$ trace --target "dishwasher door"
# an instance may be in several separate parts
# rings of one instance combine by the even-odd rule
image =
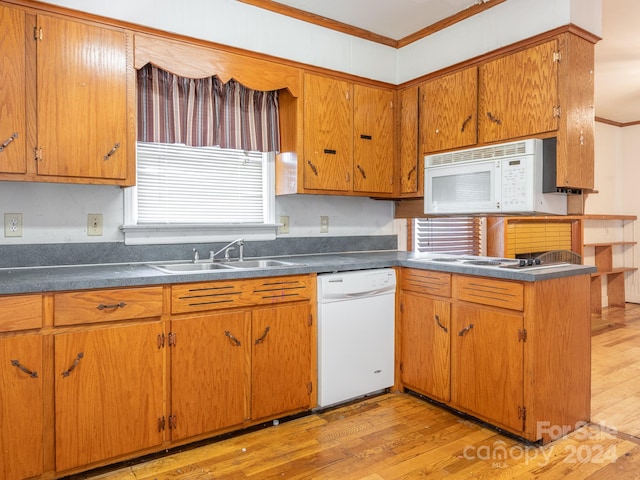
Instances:
[[[395,271],[391,269],[379,269],[337,274],[318,275],[318,405],[324,407],[340,403],[391,387],[394,383],[395,287]]]

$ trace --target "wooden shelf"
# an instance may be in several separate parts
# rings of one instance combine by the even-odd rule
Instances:
[[[611,270],[607,271],[599,271],[591,274],[592,277],[606,275],[610,275],[632,271],[636,271],[639,269],[636,267],[618,267],[616,268],[612,268]]]
[[[596,243],[586,243],[585,242],[584,247],[604,247],[618,245],[635,245],[638,243],[635,241],[620,241],[618,242]]]

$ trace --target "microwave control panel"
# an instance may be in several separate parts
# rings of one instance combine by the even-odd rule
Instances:
[[[501,166],[502,198],[502,212],[532,210],[534,205],[529,205],[529,201],[533,187],[532,181],[533,177],[533,159],[528,156],[522,156],[520,157],[501,160]]]

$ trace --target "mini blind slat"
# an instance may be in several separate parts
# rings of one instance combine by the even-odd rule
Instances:
[[[264,223],[263,196],[263,155],[259,152],[248,152],[210,147],[190,147],[183,145],[137,142],[137,170],[138,224],[161,223]]]
[[[414,219],[414,251],[419,252],[445,253],[478,255],[480,253],[481,237],[480,220],[476,217],[435,217],[426,219]]]

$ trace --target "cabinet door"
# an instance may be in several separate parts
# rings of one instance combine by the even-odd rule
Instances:
[[[25,84],[26,76],[25,53],[25,15],[23,11],[0,5],[0,70],[0,172],[11,173],[26,173],[26,97]]]
[[[164,436],[160,426],[164,413],[164,364],[165,350],[159,346],[158,336],[162,334],[162,327],[158,322],[144,324],[55,335],[55,420],[56,470],[60,471],[112,458],[161,444]]]
[[[405,292],[402,296],[402,315],[401,319],[402,331],[402,380],[404,385],[436,399],[445,402],[450,401],[450,303],[432,299],[421,295]]]
[[[452,373],[451,400],[454,405],[515,430],[522,431],[524,423],[519,413],[523,405],[523,343],[519,338],[519,331],[523,329],[523,320],[521,315],[469,306],[454,306],[452,313]]]
[[[175,336],[175,344],[171,349],[171,396],[172,400],[171,413],[175,420],[175,425],[172,431],[172,439],[177,440],[217,430],[234,425],[240,425],[249,414],[245,410],[245,401],[248,397],[250,341],[250,312],[236,311],[231,313],[214,313],[197,317],[187,318],[172,321],[172,332]]]
[[[401,194],[421,194],[423,187],[421,183],[422,177],[422,169],[421,154],[418,147],[418,87],[416,86],[411,88],[399,91],[398,96],[399,109],[398,113],[399,119],[399,139],[400,145],[399,186]]]
[[[558,95],[558,65],[555,55],[558,51],[556,40],[485,63],[479,68],[479,139],[481,143],[517,138],[557,130],[558,126],[557,109],[559,104]]]
[[[393,105],[394,95],[392,91],[359,85],[354,85],[354,137],[353,190],[358,192],[393,193],[393,172],[394,138]]]
[[[127,124],[129,117],[127,106],[128,47],[126,34],[120,31],[42,15],[38,17],[38,26],[41,33],[37,45],[37,77],[38,93],[37,98],[38,146],[41,150],[38,165],[38,175],[116,179],[125,179],[127,174],[128,143],[127,138]]]
[[[304,100],[304,189],[350,191],[352,184],[353,144],[352,137],[353,127],[352,84],[347,82],[320,76],[305,74]]]
[[[2,388],[0,395],[0,465],[0,477],[6,480],[19,480],[39,475],[43,472],[43,385],[42,381],[43,353],[42,337],[37,335],[0,338],[0,384]]]
[[[254,310],[252,318],[252,396],[251,401],[252,419],[258,419],[311,407],[311,395],[312,387],[311,308],[309,303],[302,302],[293,304]]]
[[[420,121],[422,137],[422,152],[427,153],[473,145],[477,143],[477,86],[478,78],[477,67],[471,67],[427,82],[421,86]]]

